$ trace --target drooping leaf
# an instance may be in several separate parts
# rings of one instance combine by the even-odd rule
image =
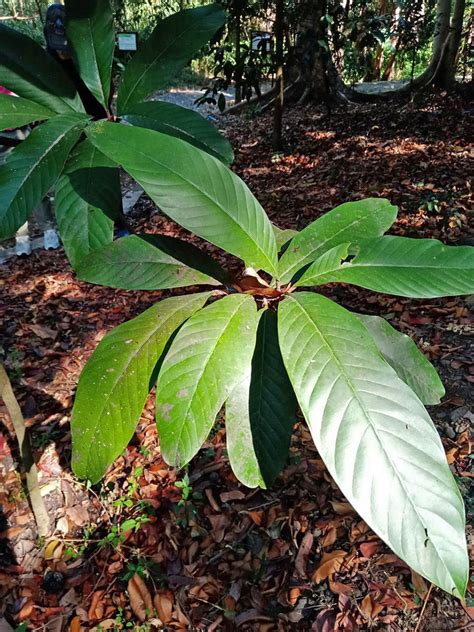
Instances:
[[[76,269],[77,274],[80,279],[88,282],[115,288],[131,290],[151,290],[183,287],[191,285],[220,285],[219,281],[186,265],[166,252],[160,249],[148,239],[144,239],[137,235],[132,235],[119,239],[81,259]],[[184,243],[176,239],[178,248],[185,249]],[[159,243],[159,239],[155,239],[155,243]]]
[[[40,45],[30,38],[16,30],[0,24],[0,84],[20,96],[42,105],[49,110],[59,113],[75,111],[83,112],[84,108],[74,85],[62,68]]]
[[[50,188],[56,181],[72,148],[77,141],[87,120],[87,116],[75,113],[56,116],[33,130],[28,137],[9,154],[5,164],[0,167],[0,238],[7,238],[13,236],[18,228],[25,222],[33,209],[39,204]]]
[[[353,243],[361,239],[380,236],[391,226],[396,217],[397,209],[384,199],[369,198],[361,201],[350,202],[340,205],[316,220],[300,232],[292,240],[290,245],[281,258],[279,264],[280,280],[284,283],[288,283],[302,267],[312,262],[322,254],[333,247],[342,243],[349,242]]]
[[[303,286],[318,285],[319,279],[336,270],[339,270],[342,262],[348,255],[350,244],[348,243],[342,243],[330,249],[320,256],[310,265],[299,279],[295,282],[295,286]]]
[[[247,267],[262,268],[273,274],[277,273],[276,244],[270,222],[263,209],[244,183],[218,160],[183,141],[157,132],[130,126],[99,122],[89,127],[87,133],[92,142],[104,153],[124,168],[145,190],[162,211],[187,229],[244,260]]]
[[[24,126],[36,121],[47,119],[54,115],[53,111],[38,104],[30,100],[5,94],[0,94],[0,130],[4,130],[10,128],[15,128]]]
[[[357,316],[367,328],[383,357],[397,373],[400,378],[410,387],[425,405],[438,405],[445,392],[443,385],[435,369],[410,337],[397,331],[383,318],[376,316],[357,314]]]
[[[80,378],[72,415],[71,426],[73,446],[73,469],[77,476],[96,482],[102,477],[108,467],[123,450],[131,439],[151,387],[150,379],[169,339],[181,324],[204,305],[210,294],[203,293],[165,299],[154,305],[139,316],[115,328],[104,337],[83,370]]]
[[[65,250],[72,267],[76,268],[81,260],[89,254],[112,242],[113,238],[113,218],[119,215],[121,204],[120,176],[117,167],[103,154],[96,149],[89,141],[85,139],[72,153],[56,186],[55,193],[55,212],[59,230]]]
[[[419,573],[448,592],[463,596],[466,587],[468,566],[464,527],[464,509],[461,496],[448,466],[441,442],[434,426],[418,398],[381,357],[367,330],[357,317],[323,296],[311,293],[292,294],[279,307],[279,337],[283,358],[301,408],[310,428],[316,446],[328,469],[347,499],[366,522],[395,552]]]
[[[272,223],[272,228],[274,232],[278,250],[281,250],[284,245],[291,241],[294,236],[298,234],[298,231],[291,229],[281,229],[276,225]]]
[[[225,405],[226,427],[226,443],[229,460],[233,471],[238,480],[248,487],[253,488],[259,487],[266,488],[255,452],[249,415],[249,397],[250,377],[249,373],[241,383],[237,385],[229,396]]]
[[[66,28],[68,40],[71,46],[76,67],[82,79],[96,99],[107,109],[109,100],[112,65],[115,42],[112,8],[109,0],[66,0],[67,23]]]
[[[149,101],[132,106],[122,118],[132,125],[150,129],[179,138],[214,156],[226,164],[230,164],[234,157],[232,147],[227,139],[221,135],[214,125],[197,112],[171,103],[156,101]]]
[[[349,262],[342,265],[339,269],[319,277],[318,284],[338,281],[355,284],[365,288],[394,295],[417,298],[430,298],[474,293],[474,248],[469,246],[447,246],[436,240],[385,236],[380,238],[363,240],[359,243],[359,250],[357,256]]]
[[[161,451],[166,462],[179,467],[187,463],[197,452],[206,438],[221,407],[235,388],[247,376],[254,348],[258,319],[256,305],[253,298],[238,293],[225,297],[197,313],[180,329],[165,358],[157,380],[156,412]]]
[[[252,370],[249,394],[249,416],[254,448],[263,478],[267,486],[271,485],[283,468],[287,460],[293,426],[296,420],[296,399],[284,365],[278,341],[277,313],[267,309],[260,319],[255,350],[252,362]]]
[[[152,93],[166,86],[169,82],[186,64],[210,39],[214,34],[225,22],[225,14],[220,6],[216,4],[212,4],[205,6],[183,10],[164,19],[157,25],[149,38],[141,44],[140,50],[136,53],[126,68],[119,88],[117,100],[117,107],[119,115],[126,112],[129,107],[143,100]]]

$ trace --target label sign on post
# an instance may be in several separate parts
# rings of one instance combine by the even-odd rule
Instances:
[[[272,52],[273,46],[272,34],[270,32],[262,31],[251,31],[251,50],[255,52],[259,52],[263,54],[268,54]]]
[[[118,49],[121,51],[137,51],[137,32],[121,32],[117,34],[117,39]]]

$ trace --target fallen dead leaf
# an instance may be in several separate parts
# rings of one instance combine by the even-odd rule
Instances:
[[[165,624],[171,623],[174,601],[174,596],[171,590],[167,589],[159,589],[156,593],[153,599],[153,603],[158,613],[160,620]]]
[[[347,555],[347,552],[342,550],[336,550],[329,553],[324,553],[322,557],[319,565],[313,574],[312,579],[313,582],[319,584],[330,576],[339,571]]]
[[[143,579],[136,572],[128,583],[128,590],[130,601],[130,605],[134,614],[138,617],[140,621],[145,621],[152,614],[153,606],[151,595]]]
[[[363,599],[359,607],[362,614],[369,622],[374,620],[382,610],[386,607],[382,604],[375,602],[371,594],[369,592]]]

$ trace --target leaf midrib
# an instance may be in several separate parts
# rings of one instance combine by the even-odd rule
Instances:
[[[313,325],[329,351],[334,361],[339,368],[341,374],[345,379],[349,387],[353,394],[353,398],[357,401],[367,421],[383,452],[390,464],[413,510],[422,526],[429,535],[427,528],[411,498],[411,494],[409,494],[403,481],[399,475],[397,469],[394,465],[391,457],[387,452],[384,444],[380,438],[368,413],[350,377],[347,373],[343,365],[333,350],[329,342],[318,326],[304,307],[297,299],[292,298],[298,305],[301,310],[307,318]],[[449,577],[452,578],[452,576],[444,561],[440,556],[436,547],[432,545],[438,559],[444,567]]]
[[[177,454],[183,452],[179,449],[183,446],[181,440],[185,426],[189,423],[188,418],[189,412],[193,405],[195,397],[204,375],[211,359],[215,352],[217,346],[239,311],[248,301],[248,299],[241,301],[228,319],[218,338],[216,338],[214,343],[208,354],[206,354],[206,360],[202,359],[201,366],[202,368],[195,383],[192,396],[188,400],[188,404],[183,414],[181,426],[178,433],[178,437],[176,443],[176,448],[174,451],[174,463],[177,463]]]
[[[203,197],[213,203],[225,216],[229,218],[240,231],[245,234],[248,239],[257,247],[259,252],[264,256],[269,265],[270,270],[266,271],[271,272],[277,277],[275,267],[261,247],[247,231],[238,223],[236,219],[229,214],[225,208],[210,195],[196,184],[168,166],[164,165],[155,158],[151,158],[141,151],[137,149],[135,153],[149,161],[151,161],[174,175],[184,182],[196,189]],[[211,157],[218,162],[219,165],[222,166],[220,162],[215,158]],[[235,175],[231,172],[231,178]],[[131,171],[136,171],[138,170],[132,169]],[[265,223],[264,229],[265,231],[266,224]],[[255,204],[254,200],[251,201]],[[208,241],[210,240],[204,238]],[[141,170],[142,174],[143,170]]]

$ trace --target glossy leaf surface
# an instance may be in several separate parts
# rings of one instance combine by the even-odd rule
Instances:
[[[15,234],[16,230],[26,221],[30,213],[41,201],[60,174],[70,151],[78,139],[87,119],[86,115],[76,114],[64,114],[53,118],[33,130],[27,138],[8,155],[6,163],[0,167],[0,238],[7,238]]]
[[[474,293],[474,248],[470,246],[447,246],[436,240],[428,239],[417,239],[389,236],[383,238],[360,241],[358,255],[353,259],[336,270],[320,277],[318,283],[325,283],[339,281],[355,284],[368,289],[394,295],[417,298],[432,298],[444,296],[454,296]]]
[[[123,114],[133,105],[143,100],[153,92],[167,86],[169,82],[186,64],[210,39],[219,28],[224,24],[225,15],[221,7],[215,3],[210,5],[184,10],[170,16],[158,23],[150,37],[141,44],[140,48],[126,67],[118,92],[117,103],[118,114]]]
[[[161,101],[148,101],[150,102],[139,103],[132,107],[123,117],[127,122],[133,125],[153,130],[179,138],[216,157],[226,164],[230,164],[234,157],[232,148],[228,140],[220,134],[216,127],[199,113],[189,109],[174,104]]]
[[[20,96],[35,102],[55,112],[60,113],[75,111],[83,112],[84,108],[74,85],[62,68],[40,45],[30,38],[16,30],[0,24],[0,84]]]
[[[113,218],[119,215],[121,204],[120,176],[117,167],[103,154],[96,149],[89,141],[85,140],[75,149],[67,163],[64,171],[58,181],[55,191],[55,212],[61,239],[72,267],[76,268],[81,260],[89,254],[112,242],[113,236]]]
[[[254,349],[258,319],[257,309],[253,298],[239,294],[233,294],[215,302],[193,316],[178,332],[165,358],[157,381],[156,404],[156,414],[162,454],[167,463],[179,467],[185,465],[198,451],[206,439],[219,411],[229,396],[247,375]]]
[[[0,130],[4,130],[10,128],[16,128],[24,126],[36,121],[47,119],[54,115],[53,111],[27,99],[4,94],[0,94]]]
[[[361,239],[380,236],[391,226],[396,217],[397,209],[384,199],[370,198],[364,200],[345,203],[335,208],[322,216],[301,231],[292,240],[290,245],[281,258],[279,264],[280,279],[284,283],[289,282],[301,268],[311,263],[323,253],[337,245],[348,242],[353,243]]]
[[[183,141],[160,133],[135,127],[101,122],[90,126],[87,132],[90,139],[100,150],[122,166],[140,184],[161,210],[184,227],[214,244],[243,259],[247,266],[276,273],[276,244],[271,224],[263,209],[244,183],[218,160]]]
[[[76,270],[78,277],[82,280],[97,284],[115,288],[131,290],[151,290],[172,288],[203,284],[210,285],[220,285],[218,281],[201,272],[191,268],[147,240],[137,235],[132,235],[119,239],[82,259]],[[176,241],[181,245],[186,242]]]
[[[150,380],[157,364],[171,336],[182,323],[204,305],[210,293],[204,293],[165,299],[154,305],[139,316],[115,328],[104,337],[83,370],[80,379],[72,415],[71,425],[73,445],[73,469],[77,476],[97,482],[116,457],[120,455],[132,437],[150,389]]]
[[[112,65],[115,43],[115,38],[112,9],[109,0],[66,0],[66,9],[68,18],[66,27],[68,39],[72,48],[75,64],[83,81],[99,102],[107,109],[109,100]]]
[[[436,429],[418,398],[381,357],[367,330],[357,317],[323,296],[311,293],[298,293],[283,301],[279,310],[279,337],[283,358],[301,408],[310,428],[316,446],[328,469],[347,499],[366,522],[397,554],[419,573],[448,592],[463,596],[466,587],[468,566],[464,527],[464,509],[461,496],[448,466],[443,448]]]
[[[383,318],[376,316],[357,314],[357,316],[368,330],[382,355],[399,376],[415,393],[425,405],[438,405],[445,392],[443,385],[435,369],[410,337],[397,331]]]

